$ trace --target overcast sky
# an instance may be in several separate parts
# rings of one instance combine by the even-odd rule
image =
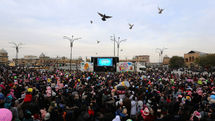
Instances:
[[[62,39],[64,35],[68,36],[81,37],[81,40],[75,41],[73,51],[74,58],[81,56],[85,58],[86,57],[96,56],[96,52],[100,56],[113,56],[113,43],[110,39],[110,36],[114,34],[117,36],[128,40],[120,45],[120,49],[124,49],[120,53],[120,58],[130,58],[136,55],[150,55],[150,62],[157,62],[159,57],[156,48],[168,48],[163,54],[170,56],[177,55],[181,56],[191,50],[196,50],[204,52],[213,53],[215,52],[215,30],[214,32],[215,23],[215,0],[0,0],[0,48],[4,48],[9,54],[10,59],[15,57],[15,49],[8,43],[11,41],[24,43],[23,48],[20,49],[19,57],[23,57],[25,55],[34,55],[38,56],[43,52],[48,56],[54,57],[59,56],[64,56],[69,57],[70,51],[69,40]],[[98,15],[97,12],[105,13],[114,17],[104,22]],[[165,9],[163,14],[158,14],[158,6]],[[128,29],[128,23],[135,24],[132,30]],[[97,45],[96,40],[102,41]],[[91,19],[94,24],[89,24]]]

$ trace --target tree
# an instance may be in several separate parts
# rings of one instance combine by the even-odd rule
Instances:
[[[209,55],[201,56],[199,57],[196,62],[198,65],[204,68],[208,68],[209,69],[213,67],[215,67],[215,54],[207,54]]]
[[[174,69],[178,69],[179,68],[184,67],[185,64],[184,59],[183,57],[175,56],[173,56],[170,60],[169,64],[170,68]]]

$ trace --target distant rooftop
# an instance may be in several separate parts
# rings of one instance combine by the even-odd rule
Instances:
[[[208,53],[197,51],[191,50],[191,51],[186,54],[198,53],[201,55],[204,55]]]
[[[143,57],[148,56],[150,55],[137,55],[134,57]]]
[[[0,53],[8,54],[7,53],[7,51],[3,49],[0,49]]]
[[[44,53],[41,53],[39,57],[41,58],[46,57]]]
[[[23,59],[38,59],[37,56],[31,55],[25,55]]]

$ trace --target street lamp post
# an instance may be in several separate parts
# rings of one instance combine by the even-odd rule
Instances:
[[[114,34],[112,37],[111,35],[111,40],[114,41],[114,58],[115,56],[115,45],[116,41],[115,36]]]
[[[162,61],[162,57],[164,50],[168,49],[166,48],[161,48],[163,49],[160,48],[155,49],[158,50],[159,56],[159,62],[161,65]]]
[[[24,44],[21,43],[10,42],[8,42],[14,46],[12,47],[16,49],[16,57],[15,64],[17,67],[18,56],[19,50],[21,47],[20,46]]]
[[[72,37],[72,38],[65,36],[62,38],[69,40],[70,42],[70,49],[71,47],[70,54],[70,70],[71,72],[72,64],[72,54],[73,42],[76,40],[82,39],[80,38],[74,38],[73,34]]]
[[[121,49],[120,50],[120,55],[124,53],[122,52],[125,50]],[[121,57],[122,57],[122,56],[121,55]]]
[[[57,63],[56,61],[57,65],[57,70],[59,66],[58,65],[58,55],[56,58]]]
[[[119,56],[119,52],[120,44],[121,42],[125,42],[126,40],[127,39],[122,40],[121,41],[119,36],[117,42],[116,40],[117,46],[117,50],[118,48],[117,53],[118,58]]]

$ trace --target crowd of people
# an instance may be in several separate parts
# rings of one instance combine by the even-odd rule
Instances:
[[[8,67],[0,66],[0,121],[215,121],[215,75],[211,73],[207,74],[199,73],[185,72],[181,74],[171,72],[173,71],[161,69],[157,70],[152,69],[142,73],[132,72],[115,73],[75,72],[71,72],[64,70],[58,70],[56,69],[52,71],[40,70],[34,70],[23,68]]]

